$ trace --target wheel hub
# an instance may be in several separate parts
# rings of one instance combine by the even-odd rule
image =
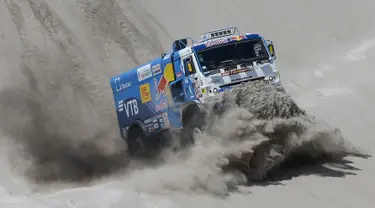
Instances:
[[[194,142],[195,144],[199,144],[202,143],[202,138],[203,134],[201,130],[197,127],[194,127],[193,132],[193,136]]]

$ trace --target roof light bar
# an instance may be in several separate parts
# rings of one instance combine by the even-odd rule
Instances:
[[[240,35],[238,29],[235,27],[229,27],[231,28],[226,28],[214,31],[208,32],[201,36],[200,37],[200,42],[203,42],[212,39],[224,37],[234,35],[237,31],[238,35]]]

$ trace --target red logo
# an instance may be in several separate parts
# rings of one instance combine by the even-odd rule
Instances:
[[[156,99],[158,100],[159,99],[161,94],[165,95],[167,93],[167,89],[168,81],[165,77],[164,74],[159,81],[157,84],[157,80],[154,78],[155,83],[156,87],[156,97],[157,95]]]
[[[167,108],[168,106],[169,105],[165,102],[161,102],[160,104],[156,105],[155,110],[158,112],[162,110]]]
[[[234,36],[230,39],[234,40],[239,41],[246,38],[246,36]]]

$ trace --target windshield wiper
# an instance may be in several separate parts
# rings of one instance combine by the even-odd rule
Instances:
[[[266,61],[268,60],[264,60],[267,58],[263,56],[263,57],[248,58],[244,58],[237,61],[236,63],[239,64],[244,64],[256,62],[257,63],[261,63],[265,61]]]
[[[228,60],[220,61],[218,65],[212,64],[210,64],[209,69],[207,72],[208,73],[213,73],[220,68],[226,68],[235,65],[245,63],[252,62],[257,59],[259,58],[257,57],[255,58],[245,58],[237,60],[230,59]]]
[[[220,61],[220,64],[225,64],[232,63],[230,64],[235,63],[235,61],[231,59],[223,61]]]
[[[231,59],[231,60],[220,61],[220,63],[216,66],[214,67],[217,68],[224,68],[229,66],[236,65],[236,62],[238,61],[235,61]]]
[[[258,57],[254,57],[256,58],[243,58],[238,60],[237,63],[245,63],[252,62],[258,59]]]
[[[222,68],[227,68],[231,66],[241,64],[241,66],[246,65],[249,63],[253,63],[254,61],[258,63],[261,63],[263,61],[264,57],[255,57],[251,58],[244,58],[237,60],[229,60],[220,62],[220,64],[214,67],[213,68],[213,69]],[[222,63],[224,64],[221,64]]]

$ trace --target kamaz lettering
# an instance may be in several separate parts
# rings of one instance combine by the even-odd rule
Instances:
[[[205,45],[206,47],[210,47],[221,44],[227,43],[229,41],[226,39],[220,39],[222,40],[217,40],[210,42],[206,43]]]
[[[241,77],[233,79],[230,80],[233,82],[235,82],[248,79],[249,79],[253,78],[251,76],[249,77]]]
[[[136,149],[147,146],[143,143],[155,141],[161,142],[159,134],[168,131],[182,131],[184,135],[192,135],[188,129],[192,127],[191,120],[200,115],[195,106],[205,106],[206,102],[218,97],[226,90],[235,87],[241,87],[243,83],[253,80],[264,80],[268,83],[276,85],[280,84],[280,78],[275,63],[276,57],[272,41],[266,40],[259,34],[245,34],[241,35],[235,27],[231,27],[207,33],[201,36],[200,42],[196,42],[189,38],[173,41],[173,51],[138,67],[111,78],[111,86],[117,108],[117,117],[121,135],[128,143],[129,151],[135,154]],[[201,118],[192,123],[199,123],[205,119]],[[193,124],[195,129],[200,126]],[[181,141],[185,140],[181,136]],[[156,140],[152,139],[155,135]]]

